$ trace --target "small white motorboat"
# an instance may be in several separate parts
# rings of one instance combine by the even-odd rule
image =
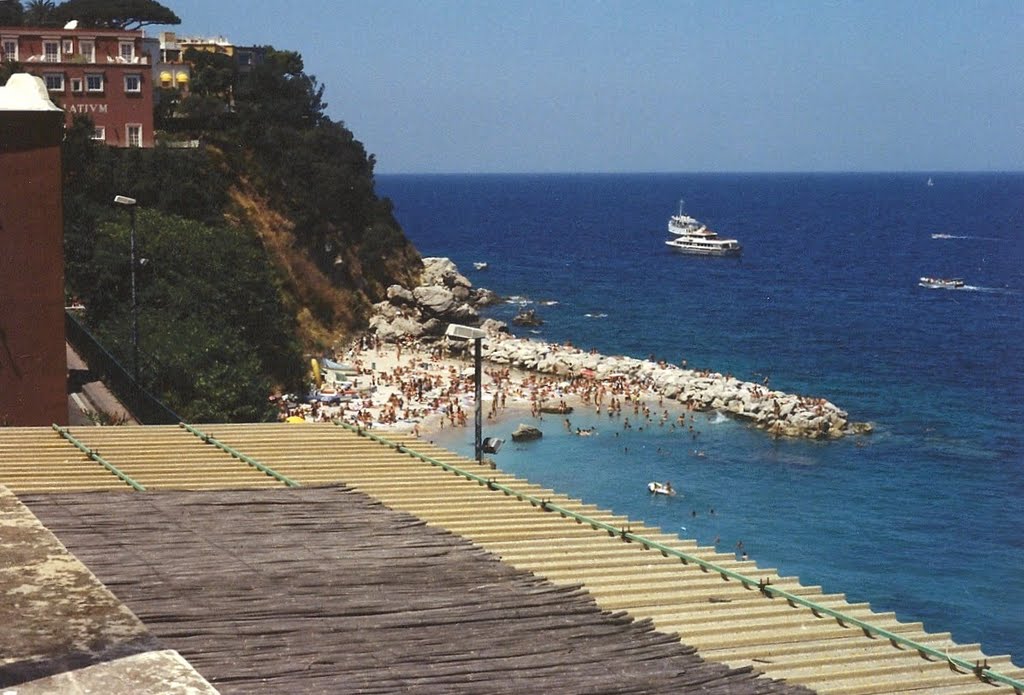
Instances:
[[[919,286],[932,289],[960,289],[965,287],[964,280],[957,278],[944,278],[924,276],[919,279]]]
[[[479,271],[486,270],[490,265],[486,262],[478,261],[473,263],[474,268]]]
[[[661,483],[661,482],[652,481],[647,484],[648,489],[651,494],[659,494],[669,496],[675,496],[676,492],[670,482]]]

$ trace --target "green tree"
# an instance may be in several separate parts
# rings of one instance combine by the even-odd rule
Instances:
[[[229,99],[235,84],[238,72],[236,64],[232,57],[225,54],[199,50],[191,47],[184,52],[183,60],[191,65],[191,79],[189,91],[192,95],[215,96]]]
[[[279,283],[269,267],[253,234],[226,226],[215,227],[141,208],[137,216],[136,242],[139,257],[147,260],[136,271],[139,302],[140,347],[143,384],[189,421],[251,421],[274,417],[266,398],[275,385],[293,390],[300,385],[304,370],[293,321],[282,308]],[[128,364],[130,307],[129,228],[124,214],[99,224],[93,257],[93,283],[84,294],[88,321],[106,346]]]
[[[82,27],[115,29],[116,30],[135,30],[148,25],[176,25],[181,23],[180,18],[168,8],[154,0],[68,0],[56,8],[54,15],[60,23],[76,19]]]
[[[234,105],[237,121],[233,135],[238,143],[247,143],[247,165],[256,165],[254,173],[268,195],[295,220],[295,235],[322,271],[340,285],[353,287],[371,301],[377,301],[395,280],[396,266],[416,270],[418,257],[401,232],[388,204],[383,204],[374,193],[373,171],[374,160],[344,124],[327,118],[323,86],[312,76],[305,74],[300,54],[264,47],[265,60],[248,73],[239,76]]]
[[[60,21],[56,14],[56,6],[53,0],[29,0],[25,5],[25,9],[23,17],[24,26],[41,27],[48,27],[60,25]]]
[[[0,26],[22,26],[24,17],[24,9],[21,0],[0,0]]]

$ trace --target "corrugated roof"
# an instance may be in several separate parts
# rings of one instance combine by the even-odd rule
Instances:
[[[945,633],[926,633],[920,623],[905,623],[862,604],[855,604],[765,568],[583,503],[409,437],[382,442],[329,424],[255,425],[203,425],[197,436],[176,428],[75,428],[74,435],[102,452],[113,465],[152,489],[225,486],[211,471],[227,466],[234,486],[343,483],[397,509],[470,540],[515,567],[538,574],[559,585],[583,585],[602,609],[651,620],[659,631],[678,634],[704,656],[737,667],[753,666],[771,675],[830,693],[1012,693],[1012,684],[986,682],[992,674],[1021,681],[1024,672],[1006,657],[988,657],[975,645],[958,645]],[[58,489],[63,476],[81,489],[99,488],[99,478],[79,472],[100,466],[79,452],[55,434],[0,429],[0,479],[17,491]],[[104,471],[124,491],[132,489]]]

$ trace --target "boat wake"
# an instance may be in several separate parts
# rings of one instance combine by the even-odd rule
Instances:
[[[546,307],[556,306],[561,303],[557,300],[534,300],[522,295],[511,295],[504,298],[504,303],[523,307],[533,305],[545,306]]]
[[[587,318],[594,318],[596,319],[605,318],[609,317],[607,313],[585,313],[583,316]]]
[[[944,286],[927,286],[927,289],[939,289],[947,291],[964,292],[973,292],[990,294],[1013,295],[1019,295],[1024,294],[1024,291],[1018,289],[991,287],[968,285],[967,284],[954,286],[950,285]]]
[[[964,291],[968,291],[993,294],[1014,295],[1022,294],[1022,290],[1008,288],[988,287],[966,285],[957,289]]]
[[[971,240],[994,241],[999,241],[999,239],[991,237],[964,235],[954,235],[942,233],[934,233],[930,235],[932,239],[953,240]]]

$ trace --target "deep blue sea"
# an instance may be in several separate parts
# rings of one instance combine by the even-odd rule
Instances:
[[[379,175],[377,192],[393,201],[397,218],[422,255],[450,256],[475,285],[523,298],[545,321],[537,337],[601,351],[706,367],[788,391],[827,398],[877,429],[873,435],[827,443],[779,440],[716,415],[700,416],[699,436],[655,425],[624,431],[620,421],[575,412],[572,426],[597,426],[598,437],[571,437],[556,418],[542,426],[545,438],[525,446],[506,445],[496,457],[499,467],[568,494],[729,552],[740,542],[755,562],[912,621],[964,643],[980,642],[988,655],[1009,654],[1024,666],[1024,174],[930,174],[877,174]],[[745,247],[740,259],[690,257],[669,252],[665,225],[683,198],[687,212]],[[922,289],[916,284],[923,275],[963,277],[966,289]],[[646,481],[669,479],[683,493],[675,498],[651,498]],[[444,444],[472,456],[472,444],[463,433]],[[520,307],[509,302],[491,313],[508,321]],[[473,261],[487,261],[489,269],[475,272]]]

